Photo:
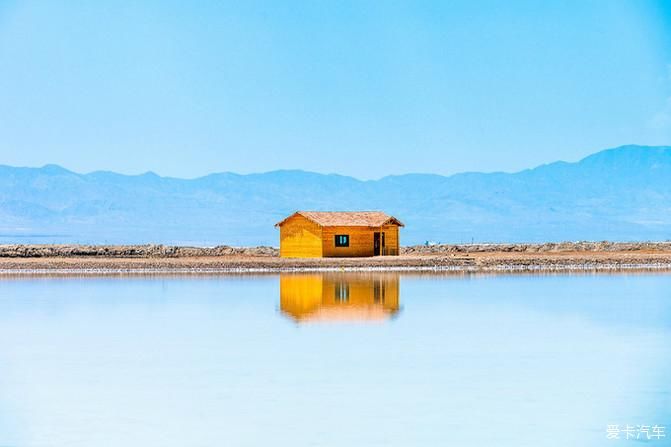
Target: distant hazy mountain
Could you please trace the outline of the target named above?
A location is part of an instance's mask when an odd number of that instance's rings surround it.
[[[273,224],[295,210],[383,210],[403,220],[402,243],[411,244],[427,241],[456,242],[576,240],[671,240],[671,147],[625,146],[596,153],[576,163],[558,162],[515,173],[466,173],[449,176],[414,174],[387,177],[373,181],[362,181],[349,177],[297,171],[280,171],[248,175],[222,173],[191,180],[162,177],[151,173],[131,177],[106,171],[79,175],[53,164],[38,168],[0,167],[0,242],[163,243],[187,244],[278,245],[278,233]]]

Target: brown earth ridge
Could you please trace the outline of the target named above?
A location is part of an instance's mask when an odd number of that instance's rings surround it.
[[[342,270],[347,271],[365,270],[412,271],[498,272],[656,270],[671,271],[671,242],[571,242],[532,244],[483,244],[416,246],[402,247],[400,256],[392,256],[361,258],[335,258],[295,259],[279,258],[277,249],[272,247],[241,247],[219,246],[211,248],[155,245],[0,245],[0,274],[46,274],[201,273],[259,273]]]

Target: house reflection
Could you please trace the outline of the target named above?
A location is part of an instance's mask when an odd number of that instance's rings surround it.
[[[280,274],[280,308],[282,313],[298,322],[384,320],[392,317],[399,312],[399,274],[349,274],[322,273],[318,274]]]

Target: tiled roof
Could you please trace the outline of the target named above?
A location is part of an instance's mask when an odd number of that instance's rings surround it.
[[[350,226],[379,227],[386,224],[392,224],[404,226],[398,219],[379,211],[334,212],[298,211],[275,225],[280,226],[288,219],[296,215],[300,215],[312,221],[321,226]]]

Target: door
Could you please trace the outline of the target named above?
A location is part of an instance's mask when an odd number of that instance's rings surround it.
[[[380,248],[381,244],[380,237],[380,232],[374,232],[374,256],[379,256],[380,254]]]
[[[379,279],[374,280],[373,289],[374,303],[378,304],[381,302],[383,305],[385,302],[385,283]]]

